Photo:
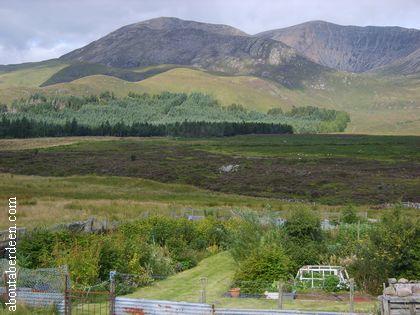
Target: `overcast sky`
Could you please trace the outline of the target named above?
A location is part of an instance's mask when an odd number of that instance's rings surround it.
[[[252,34],[269,29],[284,27],[312,20],[324,20],[345,25],[392,25],[420,29],[420,0],[113,0],[0,0],[0,64],[18,63],[32,61],[38,61],[58,57],[67,52],[80,47],[124,25],[160,16],[171,16],[204,22],[228,24]]]

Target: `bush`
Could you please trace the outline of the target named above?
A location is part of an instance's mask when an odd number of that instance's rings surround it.
[[[341,221],[342,223],[351,224],[357,223],[359,220],[356,210],[353,205],[349,205],[342,210],[341,217]]]
[[[381,222],[373,227],[369,232],[369,237],[359,246],[356,254],[357,258],[350,268],[358,286],[364,290],[373,293],[381,293],[382,285],[389,278],[398,278],[402,277],[410,279],[420,279],[420,222],[419,217],[407,216],[402,213],[402,209],[398,207],[383,215]]]
[[[335,292],[339,290],[339,284],[340,282],[338,277],[334,275],[326,276],[323,284],[323,289],[327,292]]]
[[[311,241],[322,241],[322,233],[320,221],[319,217],[312,211],[308,209],[304,208],[300,208],[292,212],[285,224],[285,229],[287,234],[296,241],[300,242]]]
[[[284,280],[289,279],[291,274],[291,265],[289,260],[282,247],[275,245],[265,245],[255,250],[241,263],[239,268],[234,277],[234,286],[240,287],[242,293],[260,294],[267,290],[271,289],[273,281]]]

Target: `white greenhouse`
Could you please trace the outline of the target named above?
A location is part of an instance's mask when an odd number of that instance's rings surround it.
[[[345,268],[341,266],[319,265],[308,265],[300,268],[296,276],[296,280],[304,282],[310,283],[311,288],[322,286],[325,280],[329,276],[336,276],[339,280],[339,285],[344,287],[348,286],[349,281],[349,277],[347,272]]]

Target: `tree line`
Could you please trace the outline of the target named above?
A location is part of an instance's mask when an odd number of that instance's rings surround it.
[[[30,120],[25,117],[14,119],[9,119],[4,115],[0,121],[0,138],[22,138],[45,137],[80,136],[116,136],[120,137],[133,136],[147,137],[152,136],[169,136],[192,137],[227,136],[250,134],[289,134],[293,133],[293,128],[285,124],[264,123],[258,122],[208,122],[204,121],[190,122],[189,121],[162,124],[136,123],[130,125],[120,122],[112,125],[107,121],[96,127],[88,126],[79,124],[74,117],[72,121],[68,121],[64,124],[54,124],[43,121]]]
[[[185,122],[250,123],[279,124],[292,126],[295,133],[319,133],[344,131],[349,121],[349,116],[345,112],[308,106],[302,107],[296,107],[284,113],[280,108],[274,108],[265,113],[247,109],[239,104],[232,104],[228,106],[223,106],[211,96],[199,93],[173,93],[165,92],[155,95],[130,93],[127,97],[117,98],[113,93],[104,92],[98,95],[80,96],[34,94],[27,98],[15,101],[4,110],[0,111],[0,116],[5,116],[11,120],[19,120],[23,118],[52,126],[57,125],[65,126],[75,120],[78,124],[95,130],[107,122],[112,126],[118,126],[122,124],[129,126],[137,124],[170,125]]]

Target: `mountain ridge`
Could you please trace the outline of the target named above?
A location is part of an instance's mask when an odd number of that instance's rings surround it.
[[[236,29],[222,25],[212,24],[169,18],[158,18],[125,26],[79,49],[73,51],[60,57],[61,61],[96,63],[119,68],[132,68],[166,64],[186,65],[213,71],[217,71],[235,75],[254,75],[267,78],[280,83],[291,88],[302,86],[302,81],[316,79],[322,72],[330,70],[312,61],[301,55],[294,49],[283,43],[272,39],[259,38],[248,35]]]
[[[296,49],[299,53],[316,62],[321,64],[338,70],[357,73],[371,71],[383,67],[400,59],[405,58],[420,48],[420,30],[412,28],[405,28],[397,26],[361,26],[347,25],[345,26],[324,21],[311,21],[284,28],[271,30],[259,33],[253,36],[261,38],[271,38],[282,42]],[[405,71],[404,74],[414,71]]]

